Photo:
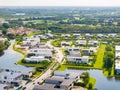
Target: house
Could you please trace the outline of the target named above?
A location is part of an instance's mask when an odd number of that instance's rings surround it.
[[[8,72],[18,73],[22,73],[23,76],[31,76],[32,74],[33,68],[23,68],[25,67],[19,68],[10,68],[12,67],[6,68],[2,68],[1,66],[1,71]]]
[[[120,59],[116,59],[115,62],[115,70],[117,74],[120,74]]]
[[[42,85],[36,86],[32,89],[35,90],[70,90],[73,86],[73,82],[79,79],[80,74],[72,72],[73,73],[70,73],[66,72],[68,73],[65,72],[55,71],[53,76],[46,79],[45,81]]]
[[[117,74],[120,74],[120,46],[115,46],[115,70]]]
[[[50,38],[54,38],[54,35],[50,33],[45,34]]]
[[[80,57],[81,56],[80,49],[79,48],[75,48],[67,47],[66,50],[67,51],[69,52],[69,56]]]
[[[107,35],[109,36],[108,37],[114,38],[118,36],[117,35],[116,33],[111,33]]]
[[[88,56],[93,54],[95,52],[91,49],[82,49],[82,55]]]
[[[37,35],[35,36],[41,39],[47,39],[49,38],[45,35]]]
[[[116,59],[118,57],[120,57],[120,46],[115,46],[115,55]]]
[[[69,52],[75,52],[79,51],[80,53],[80,48],[76,48],[75,46],[75,48],[71,47],[67,47],[66,50]]]
[[[8,71],[3,71],[1,72],[0,73],[0,82],[4,83],[8,83],[12,84],[16,86],[19,86],[21,83],[23,76],[23,74],[18,72]]]
[[[0,37],[0,41],[4,42],[3,43],[9,40],[6,38]]]
[[[0,30],[0,36],[2,36],[2,30]]]
[[[61,89],[58,87],[56,86],[58,85],[52,84],[48,84],[44,83],[43,85],[35,85],[33,89],[34,90],[64,90],[66,89]]]
[[[97,34],[97,37],[101,39],[105,38],[104,37],[104,35],[102,34]]]
[[[83,63],[87,64],[89,59],[89,56],[83,56],[79,57],[71,56],[67,56],[68,63],[69,62],[82,63]]]
[[[88,63],[89,57],[90,56],[81,56],[80,49],[78,48],[67,48],[67,50],[69,53],[69,55],[67,57],[68,62],[82,63]]]
[[[40,43],[40,38],[39,38],[32,36],[28,38],[23,38],[23,44],[21,45],[26,46],[32,46],[36,45]]]
[[[87,42],[86,40],[77,40],[76,43],[77,46],[85,46]]]
[[[45,58],[52,58],[52,53],[53,49],[45,48],[32,48],[34,49],[29,49],[27,53],[28,54],[34,54],[36,56],[43,56]]]
[[[31,63],[38,63],[43,61],[46,60],[43,56],[32,56],[28,58],[23,59],[26,61],[24,62]]]
[[[80,74],[79,73],[71,72],[59,71],[55,71],[54,73],[54,77],[55,76],[68,77],[70,78],[68,79],[74,79],[76,82],[79,78]]]
[[[99,46],[99,42],[96,40],[89,40],[88,42],[88,46]]]
[[[72,36],[69,34],[62,34],[61,37],[63,37],[68,38]]]
[[[85,34],[85,38],[90,38],[94,37],[94,35],[87,33]]]
[[[71,44],[71,42],[62,41],[61,44],[61,46],[70,46]]]
[[[79,39],[81,36],[81,34],[76,33],[72,35],[74,36],[74,37]]]

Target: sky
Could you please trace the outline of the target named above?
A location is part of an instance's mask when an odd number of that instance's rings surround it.
[[[0,0],[0,6],[120,6],[120,0]]]

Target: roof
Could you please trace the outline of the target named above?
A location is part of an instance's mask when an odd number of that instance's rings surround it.
[[[63,82],[64,81],[64,77],[56,76],[52,76],[54,77],[48,78],[45,80],[45,83],[50,83],[48,84],[52,83],[50,84],[56,84],[60,82]]]
[[[69,80],[64,80],[61,84],[61,85],[66,86],[68,86],[73,83],[74,80],[72,79],[67,79]]]
[[[80,57],[81,55],[82,54],[78,51],[70,51],[70,55],[68,56],[76,57]]]
[[[33,89],[34,90],[64,90],[66,89],[54,88],[56,85],[54,84],[48,84],[44,83],[43,85],[38,85],[40,86],[36,85]]]
[[[59,71],[55,71],[54,74],[56,76],[64,77],[69,74],[69,78],[71,79],[72,78],[73,79],[80,75],[80,73],[71,72]]]
[[[9,72],[4,71],[0,73],[0,76],[4,77],[5,76],[9,77],[10,78],[17,78],[23,74],[21,73]]]
[[[120,50],[120,46],[115,46],[115,50]]]

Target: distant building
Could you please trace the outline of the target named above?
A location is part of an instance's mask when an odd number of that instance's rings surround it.
[[[90,38],[94,37],[94,35],[87,33],[85,34],[85,38]]]
[[[65,49],[69,52],[78,52],[76,51],[80,52],[80,48],[78,48],[68,47]]]
[[[82,55],[88,56],[93,54],[95,52],[91,49],[82,49],[81,51]]]
[[[61,44],[61,46],[70,46],[71,44],[71,42],[62,41]]]
[[[117,35],[116,33],[111,33],[107,35],[109,36],[108,37],[114,38],[118,36]]]
[[[40,38],[32,36],[32,37],[27,38],[23,38],[23,44],[21,45],[26,46],[32,46],[40,44]]]
[[[76,43],[77,46],[85,46],[87,42],[86,40],[77,40]]]
[[[97,37],[100,39],[104,39],[106,37],[102,34],[97,34]]]
[[[73,34],[74,37],[79,39],[80,37],[81,39],[81,34],[78,34],[77,33]]]
[[[99,46],[99,42],[96,40],[89,40],[88,43],[89,46]]]
[[[69,34],[62,34],[61,37],[63,37],[68,38],[72,36]]]

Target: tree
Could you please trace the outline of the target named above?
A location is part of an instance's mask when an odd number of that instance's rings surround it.
[[[7,23],[3,23],[2,26],[7,29],[9,28],[9,24]]]
[[[4,49],[5,49],[5,46],[3,42],[1,40],[0,42],[0,54],[2,54]]]
[[[93,88],[92,83],[89,83],[88,89],[92,89]]]

